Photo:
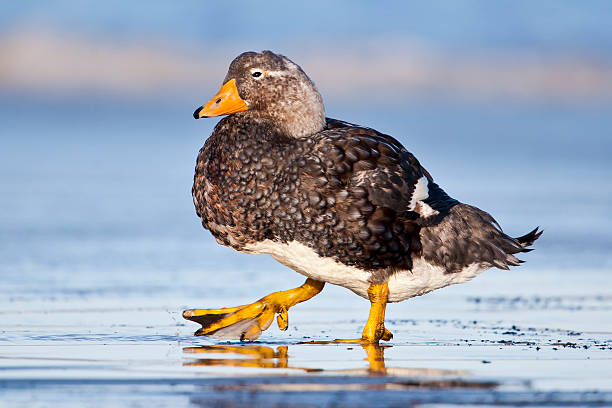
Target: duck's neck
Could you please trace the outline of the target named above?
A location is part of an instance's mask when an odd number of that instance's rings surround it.
[[[306,137],[317,133],[323,130],[325,126],[325,113],[323,104],[321,98],[318,94],[312,96],[312,100],[309,101],[301,100],[294,103],[288,103],[273,112],[270,116],[288,136],[296,138]]]
[[[303,138],[318,133],[324,129],[326,123],[324,106],[320,94],[314,89],[308,89],[307,92],[302,91],[299,99],[287,99],[279,101],[272,101],[268,102],[267,109],[262,111],[245,111],[243,113],[252,115],[259,118],[268,120],[275,124],[281,132],[287,136],[294,138]]]

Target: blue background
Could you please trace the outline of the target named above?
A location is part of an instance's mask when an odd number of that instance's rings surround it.
[[[0,9],[0,120],[2,124],[0,158],[0,266],[5,294],[19,288],[27,295],[37,291],[27,283],[41,279],[49,290],[93,291],[115,287],[115,280],[146,276],[150,285],[209,278],[224,270],[242,270],[245,281],[264,273],[297,281],[297,276],[264,256],[255,259],[218,246],[193,213],[190,191],[196,154],[218,119],[193,121],[192,111],[216,93],[230,61],[242,51],[270,49],[283,53],[302,66],[318,85],[330,116],[366,125],[395,136],[412,151],[452,196],[490,212],[510,234],[519,235],[540,224],[546,231],[525,267],[558,270],[558,276],[586,269],[608,273],[610,267],[612,187],[612,31],[610,2],[537,1],[387,2],[218,2],[29,1],[4,4]],[[142,281],[132,286],[146,292],[148,286]]]

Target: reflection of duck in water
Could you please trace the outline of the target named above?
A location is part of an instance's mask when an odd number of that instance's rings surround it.
[[[273,368],[287,369],[296,368],[288,365],[288,346],[278,346],[275,351],[272,347],[248,344],[249,345],[217,345],[190,347],[184,347],[183,352],[196,355],[200,358],[192,362],[184,363],[185,366],[223,366],[246,367]],[[209,355],[226,354],[237,354],[245,358],[211,358],[206,356]],[[302,368],[306,371],[321,371],[316,369],[310,369]]]
[[[316,372],[323,371],[323,369],[293,367],[289,365],[289,361],[288,346],[278,346],[275,351],[272,347],[252,344],[229,345],[215,345],[191,347],[186,347],[182,350],[199,358],[194,361],[184,363],[185,366],[217,366],[250,367],[303,370],[307,372]],[[363,344],[362,346],[366,353],[366,360],[369,365],[367,371],[372,374],[386,374],[384,358],[384,347],[374,344]],[[229,354],[240,355],[242,358],[226,358],[212,357],[220,354]],[[361,373],[361,370],[357,370],[356,373]]]
[[[301,68],[285,57],[266,51],[244,53],[233,61],[219,93],[193,114],[196,118],[225,115],[199,153],[193,187],[193,198],[197,213],[219,243],[247,253],[266,253],[308,278],[302,287],[271,294],[250,305],[217,309],[192,309],[184,312],[184,317],[203,325],[195,334],[254,341],[269,326],[276,314],[280,329],[287,329],[289,308],[318,294],[326,282],[346,287],[371,302],[370,314],[361,338],[344,341],[370,343],[393,338],[383,323],[387,302],[397,302],[453,284],[466,282],[490,267],[505,269],[520,264],[514,254],[524,252],[540,235],[537,229],[521,237],[513,238],[503,233],[493,218],[484,211],[451,198],[434,182],[432,177],[396,139],[371,129],[325,117],[322,99],[315,86]]]
[[[183,364],[184,366],[219,367],[240,367],[255,368],[301,370],[310,373],[322,372],[346,376],[376,376],[411,377],[420,384],[427,384],[431,381],[427,377],[446,378],[445,382],[452,378],[455,384],[478,384],[478,382],[458,381],[457,378],[469,375],[466,371],[458,370],[394,367],[386,368],[384,351],[392,347],[388,345],[382,346],[371,343],[364,343],[360,344],[365,354],[366,367],[353,369],[338,369],[295,367],[290,364],[289,347],[308,347],[313,346],[315,351],[319,344],[328,344],[328,342],[310,342],[306,343],[299,343],[292,346],[277,346],[275,350],[273,347],[253,344],[226,344],[186,347],[182,350],[191,357],[196,358]],[[331,360],[347,361],[346,354],[351,348],[338,348],[334,346],[331,350],[339,354]],[[233,355],[228,358],[221,357],[223,355]],[[438,382],[435,384],[444,384],[444,382]],[[415,379],[423,376],[422,380]]]

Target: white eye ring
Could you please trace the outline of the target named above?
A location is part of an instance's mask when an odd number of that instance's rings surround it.
[[[262,70],[258,69],[251,69],[251,76],[257,80],[263,78],[264,74],[264,73]]]

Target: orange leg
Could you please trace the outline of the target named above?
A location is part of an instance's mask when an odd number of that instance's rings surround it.
[[[197,336],[212,336],[220,338],[247,340],[256,340],[271,324],[274,317],[277,313],[277,324],[281,330],[286,330],[288,326],[288,309],[299,303],[308,300],[318,294],[324,288],[324,282],[308,278],[302,286],[289,290],[272,293],[251,304],[231,308],[209,309],[191,309],[183,312],[183,318],[202,324],[202,328],[193,333]]]
[[[353,339],[337,339],[330,341],[315,341],[310,343],[319,344],[337,343],[360,344],[377,344],[381,340],[387,341],[391,340],[393,336],[391,332],[384,327],[385,312],[389,291],[387,282],[382,284],[371,284],[368,290],[368,295],[371,305],[369,316],[363,331],[361,338]]]

